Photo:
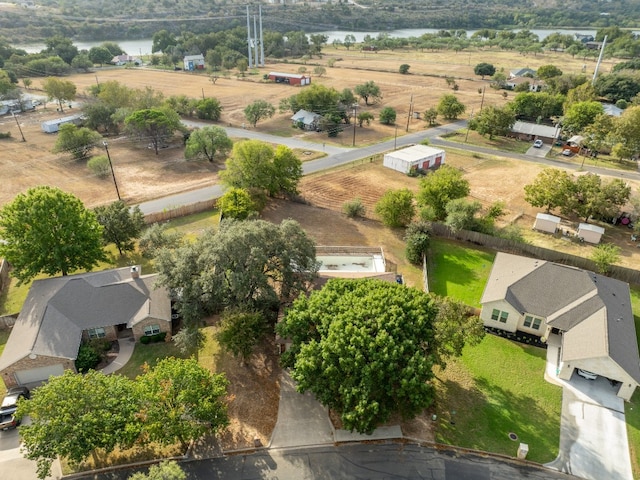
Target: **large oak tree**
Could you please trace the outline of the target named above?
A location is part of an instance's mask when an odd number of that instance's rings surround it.
[[[0,211],[0,255],[10,262],[13,267],[12,274],[21,282],[28,281],[40,273],[55,275],[59,273],[65,275],[79,269],[91,269],[106,257],[101,245],[102,229],[93,212],[85,208],[82,202],[76,197],[57,188],[45,186],[39,186],[17,195],[13,201],[3,206]]]

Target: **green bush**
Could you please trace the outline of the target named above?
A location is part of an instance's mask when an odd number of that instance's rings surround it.
[[[80,346],[77,357],[75,363],[76,369],[80,372],[85,372],[89,370],[94,369],[99,363],[101,359],[101,354],[95,347],[93,343],[82,343]]]
[[[10,131],[5,133],[1,132],[0,133],[0,139],[6,139],[11,138],[11,133]]]
[[[355,198],[355,199],[345,202],[342,207],[343,212],[350,218],[362,217],[366,214],[366,209],[362,202],[360,198]]]
[[[104,178],[110,174],[110,166],[108,158],[106,155],[100,155],[92,158],[88,161],[87,166],[92,173],[100,178]]]
[[[147,344],[151,343],[151,336],[146,336],[146,335],[140,338],[140,343],[143,344]]]
[[[406,259],[411,263],[415,265],[421,265],[423,256],[426,255],[430,243],[429,228],[428,223],[423,221],[417,221],[411,223],[407,228],[405,234],[405,243],[406,241],[405,253]]]
[[[164,342],[167,334],[167,332],[160,332],[160,333],[152,335],[151,337],[151,341],[154,343]]]

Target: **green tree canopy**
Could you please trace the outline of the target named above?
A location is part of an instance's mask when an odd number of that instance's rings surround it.
[[[192,131],[186,143],[185,154],[185,159],[197,159],[204,158],[212,162],[217,154],[226,156],[233,146],[232,140],[228,137],[226,132],[223,128],[215,126],[207,126]]]
[[[102,140],[102,136],[98,133],[86,127],[77,127],[76,125],[69,123],[60,126],[57,138],[53,150],[55,152],[66,152],[72,155],[75,160],[85,160],[90,156],[91,152]]]
[[[583,131],[586,127],[594,122],[597,116],[603,113],[604,111],[602,104],[596,101],[586,101],[584,102],[578,102],[571,104],[565,113],[562,123],[563,130],[565,130],[573,134],[577,134]]]
[[[318,83],[313,83],[311,86],[304,88],[301,92],[288,98],[287,107],[294,113],[302,109],[322,115],[338,112],[338,105],[340,97],[340,93],[335,88],[326,86]]]
[[[125,118],[125,126],[129,133],[138,137],[142,142],[149,142],[154,149],[156,155],[158,155],[159,147],[171,137],[175,131],[180,128],[180,120],[175,112],[169,112],[165,109],[160,109],[154,108],[135,111]]]
[[[63,106],[63,102],[75,100],[76,96],[76,86],[71,81],[63,80],[54,77],[50,77],[44,80],[42,85],[43,89],[47,95],[49,100],[54,100],[58,102],[60,112],[64,112]]]
[[[241,188],[231,187],[218,199],[217,206],[220,210],[224,218],[230,218],[238,220],[245,220],[253,213],[258,211],[258,207],[251,197],[250,193],[246,190]]]
[[[510,132],[516,120],[515,115],[510,108],[505,107],[503,108],[492,106],[487,106],[481,111],[474,118],[470,120],[469,127],[482,135],[488,135],[490,140],[494,136],[503,136]]]
[[[486,62],[481,62],[474,67],[474,72],[476,75],[480,75],[483,80],[485,76],[492,76],[496,73],[496,69],[494,65]]]
[[[292,339],[292,346],[282,357],[284,365],[292,368],[292,376],[298,383],[299,392],[311,391],[321,403],[339,413],[345,428],[368,434],[396,412],[409,419],[433,403],[434,389],[430,382],[433,377],[432,368],[434,362],[433,325],[438,310],[428,295],[416,289],[377,280],[344,280],[332,279],[319,291],[314,291],[310,297],[300,296],[287,311],[284,320],[278,324],[277,331],[284,338]]]
[[[186,317],[198,319],[207,314],[219,312],[227,308],[238,307],[265,312],[278,303],[307,290],[310,281],[315,277],[318,267],[315,257],[315,244],[305,233],[297,222],[290,220],[284,221],[279,225],[259,220],[236,221],[223,219],[218,230],[198,238],[194,243],[185,245],[175,250],[162,249],[155,262],[160,274],[159,283],[167,288],[182,292],[177,302],[180,312]]]
[[[538,68],[536,74],[538,78],[544,79],[548,79],[554,77],[558,77],[564,74],[557,66],[550,64],[548,65],[543,65]]]
[[[103,226],[103,238],[106,243],[114,243],[121,257],[125,251],[135,251],[135,240],[140,236],[145,224],[144,215],[138,205],[130,209],[123,201],[119,200],[108,205],[94,208],[97,220]]]
[[[13,266],[12,274],[21,282],[27,282],[40,273],[55,275],[59,273],[65,275],[79,269],[91,269],[106,258],[101,244],[102,228],[97,221],[94,213],[86,209],[80,200],[73,195],[53,187],[41,186],[29,190],[16,196],[13,201],[4,205],[0,210],[0,236],[6,243],[0,242],[0,257],[6,258]]]
[[[166,30],[162,29],[153,34],[152,41],[152,53],[161,52],[166,53],[169,47],[177,45],[177,40],[173,34]]]
[[[463,198],[469,195],[470,189],[468,180],[464,179],[461,171],[448,165],[445,165],[421,180],[420,185],[420,190],[418,194],[418,204],[422,207],[428,209],[435,220],[444,220],[446,217],[446,206],[449,201],[459,198]]]
[[[534,207],[544,207],[547,213],[556,208],[564,208],[567,204],[569,199],[573,193],[573,181],[570,175],[564,170],[552,168],[547,168],[540,172],[536,177],[532,183],[524,186],[525,195],[524,200]]]
[[[234,144],[231,157],[226,161],[226,168],[221,174],[222,180],[229,186],[243,188],[248,190],[255,189],[266,191],[269,196],[275,196],[279,194],[291,195],[297,193],[297,185],[302,175],[302,168],[301,163],[290,148],[280,144],[275,150],[268,143],[257,140],[247,140]]]
[[[384,107],[379,114],[379,119],[381,124],[387,125],[391,125],[395,124],[397,115],[396,110],[391,107]]]
[[[214,374],[198,364],[196,358],[178,359],[172,357],[160,360],[154,367],[138,378],[142,401],[141,416],[148,439],[166,445],[178,441],[186,451],[189,442],[200,438],[208,432],[218,432],[228,425],[227,409],[224,399],[228,382],[223,374]]]
[[[413,192],[406,188],[397,190],[387,190],[385,193],[375,205],[375,213],[381,218],[384,225],[391,228],[406,227],[412,220],[415,215],[414,197]]]
[[[245,118],[254,128],[259,121],[266,118],[270,118],[274,115],[275,111],[275,107],[270,103],[264,100],[256,100],[250,104],[245,107],[244,112]]]
[[[535,120],[539,118],[549,118],[552,116],[560,116],[563,112],[564,95],[555,95],[543,92],[538,93],[534,92],[519,92],[508,105],[513,111],[517,115]]]
[[[137,472],[130,476],[127,480],[186,480],[187,478],[186,474],[176,461],[162,461],[160,464],[150,466],[148,474]]]
[[[591,216],[613,217],[618,213],[621,206],[627,203],[632,189],[621,179],[614,179],[608,182],[603,183],[601,177],[592,173],[588,173],[583,175],[578,176],[574,182],[571,196],[562,210],[565,214],[573,213],[583,218],[587,221]]]
[[[20,429],[21,438],[24,443],[26,457],[37,461],[37,476],[43,479],[49,475],[51,464],[59,456],[66,458],[73,464],[78,464],[91,455],[97,455],[98,451],[108,453],[118,446],[125,448],[130,447],[139,436],[140,426],[135,416],[140,411],[139,397],[134,383],[125,377],[118,375],[107,375],[91,370],[85,374],[77,374],[67,369],[62,376],[53,376],[33,393],[31,400],[20,402],[17,413],[17,417],[30,416],[31,424],[24,424]]]
[[[254,348],[264,336],[267,330],[267,323],[263,315],[259,312],[247,312],[236,310],[228,310],[223,314],[223,318],[216,336],[222,347],[232,353],[235,357],[239,357],[243,361],[250,357]]]
[[[195,106],[197,118],[202,119],[216,121],[220,120],[221,114],[223,108],[219,101],[215,98],[207,98],[198,101]]]
[[[354,89],[355,94],[364,100],[366,105],[369,105],[369,99],[373,104],[382,99],[381,91],[379,86],[372,81],[368,81],[363,84],[357,85]]]
[[[459,101],[457,97],[453,94],[444,94],[440,99],[437,108],[438,114],[439,114],[446,119],[454,120],[466,110],[466,106]]]
[[[640,105],[627,108],[614,124],[613,135],[616,143],[624,145],[627,151],[627,157],[640,153]]]

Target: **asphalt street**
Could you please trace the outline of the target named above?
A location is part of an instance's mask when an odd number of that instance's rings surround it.
[[[382,444],[353,444],[307,448],[275,449],[249,454],[236,455],[205,460],[183,462],[182,466],[189,480],[228,479],[238,480],[329,479],[387,480],[394,479],[470,480],[514,480],[519,479],[538,480],[565,480],[578,478],[533,465],[506,461],[497,461],[491,457],[445,449],[441,450],[412,444],[386,443]],[[133,471],[127,470],[118,472],[80,477],[89,480],[125,480]]]
[[[577,170],[582,169],[579,165],[531,154],[519,154],[449,141],[440,137],[449,132],[460,130],[467,126],[466,120],[461,120],[452,123],[405,135],[369,146],[349,149],[313,142],[292,137],[280,137],[262,133],[254,130],[223,127],[231,137],[257,139],[272,143],[285,145],[294,148],[304,148],[327,153],[326,157],[303,163],[303,171],[305,175],[343,165],[417,143],[427,138],[431,146],[454,148],[491,156],[499,156],[561,168]],[[159,212],[219,197],[224,193],[223,185],[214,185],[200,189],[172,195],[139,204],[143,214]],[[605,176],[627,179],[640,180],[640,173],[616,170],[593,166],[584,166],[582,170]],[[204,122],[192,121],[184,121],[188,126],[197,127],[210,125]]]

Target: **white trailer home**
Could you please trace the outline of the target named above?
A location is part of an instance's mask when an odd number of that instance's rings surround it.
[[[68,116],[42,122],[41,127],[42,131],[46,133],[54,133],[58,132],[61,125],[68,123],[72,123],[76,125],[80,124],[83,117],[82,113]]]
[[[401,172],[407,174],[411,171],[421,169],[423,170],[434,169],[445,163],[445,150],[423,145],[415,145],[389,153],[384,155],[383,164],[384,166]]]

